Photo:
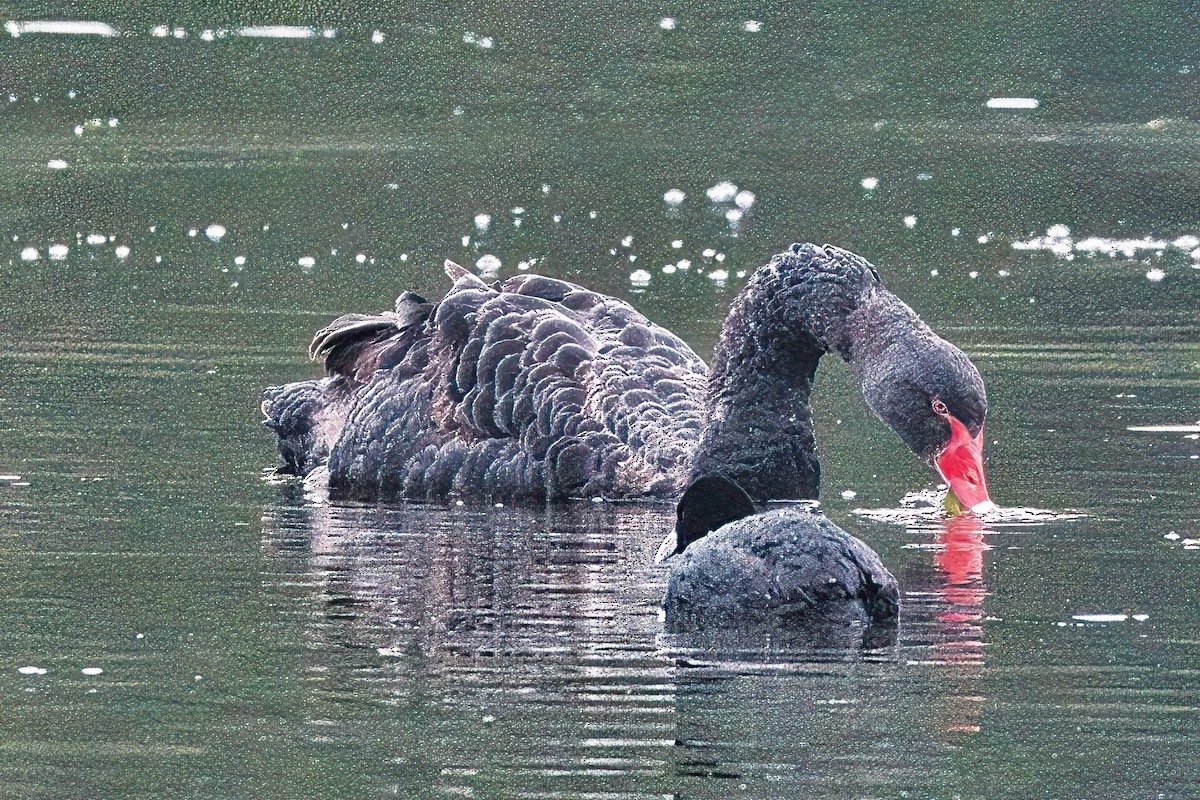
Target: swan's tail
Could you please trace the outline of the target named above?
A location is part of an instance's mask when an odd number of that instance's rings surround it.
[[[279,452],[283,462],[279,472],[303,476],[328,459],[328,446],[320,434],[320,420],[326,405],[326,390],[329,379],[300,382],[266,388],[263,393],[261,408],[265,418],[263,424],[277,434]]]

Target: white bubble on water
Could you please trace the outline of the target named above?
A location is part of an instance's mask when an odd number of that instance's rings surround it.
[[[729,202],[735,198],[738,192],[737,185],[729,181],[722,181],[707,189],[706,194],[710,201],[717,203]]]
[[[1035,109],[1039,107],[1040,102],[1037,98],[1014,97],[996,97],[988,99],[985,106],[992,109],[1008,109],[1012,110],[1023,109]]]
[[[664,17],[659,20],[659,28],[665,31],[674,30],[677,26],[677,22],[675,18],[671,17]]]

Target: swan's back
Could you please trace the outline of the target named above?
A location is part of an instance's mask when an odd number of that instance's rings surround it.
[[[554,500],[574,496],[636,497],[677,495],[688,476],[691,456],[700,434],[706,366],[682,340],[643,317],[628,304],[560,280],[534,275],[519,275],[496,287],[458,270],[454,287],[435,305],[407,293],[398,300],[395,312],[369,317],[350,314],[317,334],[312,350],[325,361],[329,378],[268,389],[263,399],[267,425],[276,430],[286,465],[301,475],[327,470],[332,494],[361,499],[397,497],[440,499],[453,495],[476,498]]]
[[[872,548],[841,529],[818,512],[800,508],[787,508],[743,517],[691,544],[673,563],[664,605],[667,630],[675,633],[748,629],[761,629],[798,632],[820,631],[832,626],[893,626],[898,612],[898,585]]]

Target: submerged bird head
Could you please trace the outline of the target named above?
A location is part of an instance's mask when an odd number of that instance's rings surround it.
[[[896,339],[862,371],[862,391],[870,408],[893,429],[912,451],[939,473],[963,506],[978,513],[996,508],[989,495],[983,459],[984,431],[987,403],[983,381],[976,367],[961,350],[925,329],[926,335]]]
[[[756,510],[753,501],[735,481],[721,474],[706,474],[693,481],[680,500],[677,506],[677,523],[674,531],[668,534],[660,546],[655,558],[655,563],[684,552],[688,546],[729,523],[754,514]]]

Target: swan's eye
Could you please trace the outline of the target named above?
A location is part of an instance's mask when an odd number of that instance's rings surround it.
[[[937,415],[944,416],[948,416],[949,412],[947,407],[944,402],[937,398],[934,398],[932,402],[932,408]]]

